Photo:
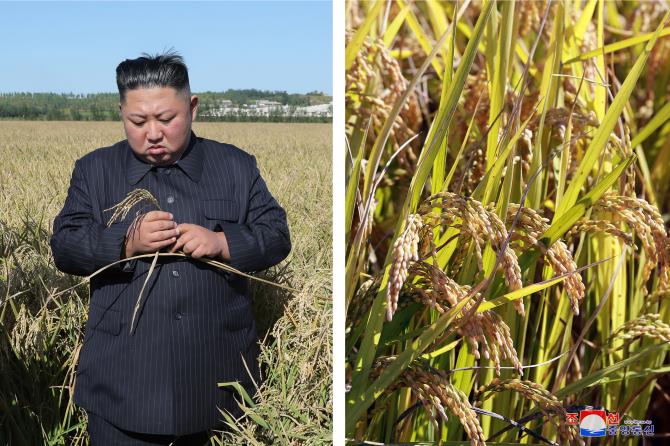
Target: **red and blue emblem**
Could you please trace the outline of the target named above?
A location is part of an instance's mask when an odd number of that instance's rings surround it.
[[[582,410],[578,413],[580,414],[579,419],[580,435],[583,437],[601,437],[606,435],[607,425],[607,414],[605,410],[590,409],[592,410]]]

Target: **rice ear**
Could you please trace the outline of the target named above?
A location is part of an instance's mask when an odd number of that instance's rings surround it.
[[[114,222],[124,221],[131,209],[138,204],[146,200],[160,210],[161,208],[157,199],[147,189],[138,188],[129,192],[123,200],[110,208],[104,210],[103,212],[113,211],[112,215],[108,221],[106,226],[111,226]],[[139,210],[135,221],[137,221],[140,215],[142,215]]]

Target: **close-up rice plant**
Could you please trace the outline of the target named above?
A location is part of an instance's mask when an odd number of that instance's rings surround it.
[[[670,239],[667,232],[670,206],[670,6],[664,1],[622,1],[574,0],[524,1],[350,0],[346,2],[345,98],[346,142],[346,252],[346,438],[355,444],[594,444],[586,418],[591,410],[608,415],[597,444],[666,444],[670,439],[670,360]]]

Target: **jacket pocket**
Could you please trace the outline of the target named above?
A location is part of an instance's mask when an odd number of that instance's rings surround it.
[[[239,215],[239,207],[237,202],[232,200],[214,199],[204,200],[204,214],[207,219],[212,220],[219,220],[231,222],[237,222]]]
[[[120,333],[121,325],[121,314],[118,310],[114,310],[109,308],[100,307],[91,303],[90,305],[89,316],[87,324],[87,334],[89,334],[91,329],[109,334],[115,336],[116,336]]]

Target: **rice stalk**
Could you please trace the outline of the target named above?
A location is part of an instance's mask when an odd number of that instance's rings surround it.
[[[139,188],[131,191],[127,195],[123,200],[108,210],[115,210],[108,222],[108,226],[118,221],[123,221],[127,216],[131,209],[145,201],[154,206],[159,210],[161,209],[160,205],[157,199],[146,189]],[[154,271],[159,256],[167,253],[160,253],[157,250],[152,256],[152,261],[134,307],[129,333],[134,335],[135,324],[136,318],[141,307],[144,291]],[[275,285],[281,288],[288,288],[281,285],[243,273],[229,266],[210,259],[196,259],[208,264],[258,281]],[[142,209],[136,211],[135,217],[129,231],[128,237],[133,237],[133,234],[138,228],[146,214]],[[93,277],[109,267],[119,262],[115,262],[100,269],[89,276],[82,282],[87,282]],[[123,259],[120,261],[126,261],[145,257],[140,255]],[[169,253],[179,255],[184,253]]]
[[[534,246],[540,249],[556,274],[572,273],[565,279],[565,290],[570,300],[571,309],[575,315],[579,315],[579,305],[585,294],[585,288],[581,276],[575,273],[577,267],[570,252],[564,242],[558,240],[547,249],[539,240],[549,227],[549,220],[544,218],[535,210],[525,207],[521,208],[516,204],[512,203],[508,205],[507,222],[510,226],[518,214],[519,216],[515,231],[512,237],[513,245],[518,247],[519,252],[530,246]]]
[[[159,210],[161,209],[160,205],[156,198],[147,190],[140,187],[129,192],[124,199],[112,207],[104,210],[106,211],[114,211],[107,223],[108,227],[117,222],[124,221],[130,211],[137,205],[145,201],[154,206]],[[144,213],[142,213],[142,209],[138,209],[136,213],[133,225],[139,224]]]
[[[394,243],[393,252],[393,260],[391,268],[387,297],[387,320],[392,320],[393,315],[397,309],[398,295],[407,277],[407,273],[410,262],[418,260],[418,249],[419,237],[418,233],[423,225],[421,216],[413,214],[408,217],[405,229],[401,235]]]
[[[151,204],[153,204],[159,211],[161,208],[157,199],[146,189],[139,188],[130,191],[122,201],[108,210],[115,210],[107,224],[109,226],[117,221],[123,221],[133,207],[147,200]],[[155,268],[158,258],[159,251],[156,251],[136,301],[134,308],[130,326],[129,334],[134,335],[135,321],[140,308],[145,288],[151,277]],[[146,214],[140,208],[137,212],[129,230],[129,238],[134,237],[134,233],[138,228]]]
[[[627,322],[616,330],[611,336],[611,339],[618,338],[631,341],[641,337],[647,337],[651,339],[656,339],[666,343],[670,343],[670,325],[663,321],[659,314],[645,314]],[[623,348],[622,344],[619,348]]]
[[[466,319],[465,318],[473,307],[473,302],[464,306],[456,320],[459,326],[458,333],[465,338],[472,348],[476,358],[480,359],[480,349],[484,358],[492,360],[499,376],[500,372],[501,360],[508,359],[513,365],[519,374],[522,374],[522,366],[520,362],[511,337],[509,327],[495,311],[478,312]],[[470,293],[471,288],[466,285],[460,285],[451,279],[435,265],[419,261],[410,268],[409,277],[411,281],[410,292],[424,304],[437,310],[440,314],[444,314],[447,308],[454,307]]]
[[[488,240],[496,252],[502,250],[502,255],[500,267],[503,273],[506,284],[510,290],[516,290],[522,288],[521,273],[517,257],[513,250],[506,244],[508,233],[504,225],[495,212],[485,208],[481,203],[473,199],[465,199],[451,192],[441,192],[430,197],[422,204],[419,210],[425,223],[433,228],[454,226],[460,220],[459,229],[466,239],[474,245],[477,262],[480,271],[484,272],[483,257],[483,250]],[[519,300],[513,304],[520,315],[524,314],[523,301]],[[436,213],[435,209],[440,209]]]
[[[437,424],[439,419],[445,422],[449,421],[447,411],[455,415],[459,420],[470,440],[471,446],[485,446],[485,439],[477,415],[471,406],[466,395],[452,385],[447,374],[438,370],[428,370],[417,361],[401,374],[393,387],[386,390],[390,393],[400,387],[409,387],[416,398],[423,406],[433,423]],[[380,358],[375,364],[374,374],[378,375],[394,358]]]
[[[506,391],[511,391],[519,393],[525,398],[536,403],[544,413],[557,415],[562,417],[565,416],[566,411],[561,402],[555,396],[538,384],[530,381],[515,379],[503,379],[495,378],[488,384],[479,388],[477,392],[477,397],[478,401],[484,401],[492,397],[496,393]]]

